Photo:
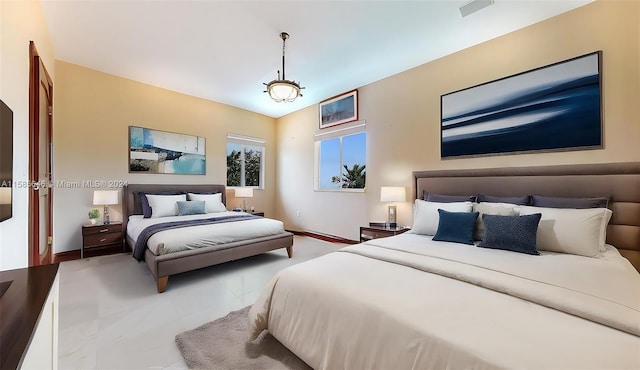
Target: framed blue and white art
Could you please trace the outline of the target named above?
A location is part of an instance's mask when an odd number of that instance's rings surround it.
[[[206,171],[205,138],[196,136],[169,132],[133,126],[129,126],[129,173],[175,174],[204,175]]]
[[[603,147],[601,68],[602,51],[595,52],[447,94],[441,96],[441,158],[524,153],[539,151],[556,151],[598,149]]]

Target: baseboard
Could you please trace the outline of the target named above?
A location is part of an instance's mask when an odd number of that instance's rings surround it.
[[[68,251],[57,253],[53,255],[53,263],[57,263],[67,261],[73,260],[80,259],[80,254],[81,256],[80,250],[71,250],[73,251]]]
[[[123,253],[121,247],[104,247],[102,248],[95,248],[85,249],[84,253],[84,257],[86,258],[112,254]],[[53,263],[57,263],[61,262],[81,259],[81,253],[80,249],[76,249],[78,250],[74,250],[57,253],[53,255]]]
[[[287,230],[295,235],[304,236],[310,237],[329,242],[336,243],[353,244],[357,244],[360,242],[332,235],[317,233],[318,232],[301,231]]]

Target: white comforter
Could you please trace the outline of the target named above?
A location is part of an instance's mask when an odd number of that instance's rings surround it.
[[[640,368],[640,274],[610,245],[602,259],[544,252],[540,257],[451,243],[435,242],[424,236],[406,233],[395,237],[373,240],[285,269],[276,275],[249,313],[250,330],[253,336],[266,329],[312,367],[319,369],[383,369],[498,368],[567,369]]]
[[[260,237],[280,234],[284,232],[283,222],[277,220],[260,217],[253,219],[205,225],[192,226],[161,231],[156,233],[149,238],[146,246],[156,255],[160,255],[185,250],[213,246]],[[242,213],[228,211],[224,212],[185,216],[179,216],[156,218],[144,218],[140,215],[130,216],[127,226],[127,235],[135,242],[141,232],[148,226],[159,223],[237,215]]]

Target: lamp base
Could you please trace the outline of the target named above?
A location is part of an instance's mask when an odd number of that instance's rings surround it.
[[[103,215],[103,224],[109,224],[110,222],[109,213],[109,209],[107,205],[104,206]]]
[[[388,227],[393,228],[397,227],[396,218],[396,206],[394,205],[389,205],[388,208]]]

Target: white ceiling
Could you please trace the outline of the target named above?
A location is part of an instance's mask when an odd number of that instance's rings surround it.
[[[469,0],[413,1],[197,1],[181,0],[167,1],[63,0],[42,0],[43,13],[52,39],[56,59],[198,97],[220,102],[273,117],[279,117],[344,92],[370,83],[581,6],[592,0],[495,0],[495,4],[463,18],[457,9]],[[278,34],[284,31],[291,35],[286,44],[286,78],[301,82],[304,96],[291,103],[275,103],[265,93],[263,84],[274,79],[281,68],[282,41]]]

